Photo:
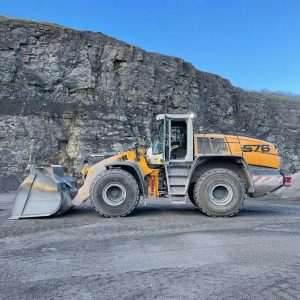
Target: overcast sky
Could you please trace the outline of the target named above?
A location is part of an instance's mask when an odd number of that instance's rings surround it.
[[[300,94],[300,0],[125,0],[64,0],[0,0],[0,14],[12,17],[27,18],[57,23],[79,29],[95,31],[99,31],[150,51],[180,57],[191,63],[201,70],[217,74],[230,80],[234,85],[248,89],[282,91]]]

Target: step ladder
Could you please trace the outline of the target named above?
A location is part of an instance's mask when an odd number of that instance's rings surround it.
[[[172,204],[183,204],[187,203],[186,189],[187,181],[189,174],[190,169],[191,167],[191,163],[189,162],[176,162],[172,161],[167,165],[165,165],[165,168],[168,188],[169,196],[170,199]]]

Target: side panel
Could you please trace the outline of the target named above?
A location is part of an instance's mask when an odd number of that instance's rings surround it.
[[[227,156],[231,155],[236,156],[243,156],[248,165],[253,165],[272,168],[277,169],[280,167],[280,158],[274,145],[268,142],[256,139],[246,137],[242,136],[224,135],[220,134],[194,134],[194,156],[223,155]]]
[[[276,169],[280,168],[280,158],[274,145],[268,142],[260,140],[250,138],[246,137],[239,137],[240,142],[242,151],[246,161],[247,161],[248,165],[253,165],[272,168]]]
[[[223,135],[219,134],[195,134],[194,137],[194,155],[197,156],[220,155],[224,155],[226,156],[234,154],[237,155],[242,155],[240,148],[240,144],[239,144],[237,139],[231,140],[231,142],[237,145],[237,149],[235,150],[240,150],[233,153],[232,152],[229,146],[229,141],[227,142]]]

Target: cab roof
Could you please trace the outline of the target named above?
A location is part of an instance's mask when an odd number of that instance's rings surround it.
[[[173,119],[177,120],[176,119],[180,120],[185,119],[194,119],[196,115],[194,114],[196,113],[189,113],[187,114],[160,114],[156,116],[156,119],[159,120],[165,119],[165,118],[169,119]]]

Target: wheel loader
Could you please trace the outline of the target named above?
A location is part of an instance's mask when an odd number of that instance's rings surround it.
[[[132,150],[112,156],[94,164],[85,165],[82,170],[84,181],[83,185],[78,189],[74,178],[65,175],[63,167],[58,165],[40,165],[31,168],[31,173],[21,184],[16,194],[11,219],[38,217],[63,214],[71,208],[79,205],[89,199],[97,212],[103,217],[124,217],[131,213],[137,206],[142,197],[144,204],[158,197],[165,197],[175,204],[185,203],[189,200],[206,215],[219,217],[232,216],[238,213],[245,197],[260,197],[284,185],[284,176],[280,169],[280,158],[276,148],[272,143],[243,136],[216,134],[194,133],[193,126],[194,114],[159,114],[157,118],[157,131],[151,146],[145,153],[137,146]]]

